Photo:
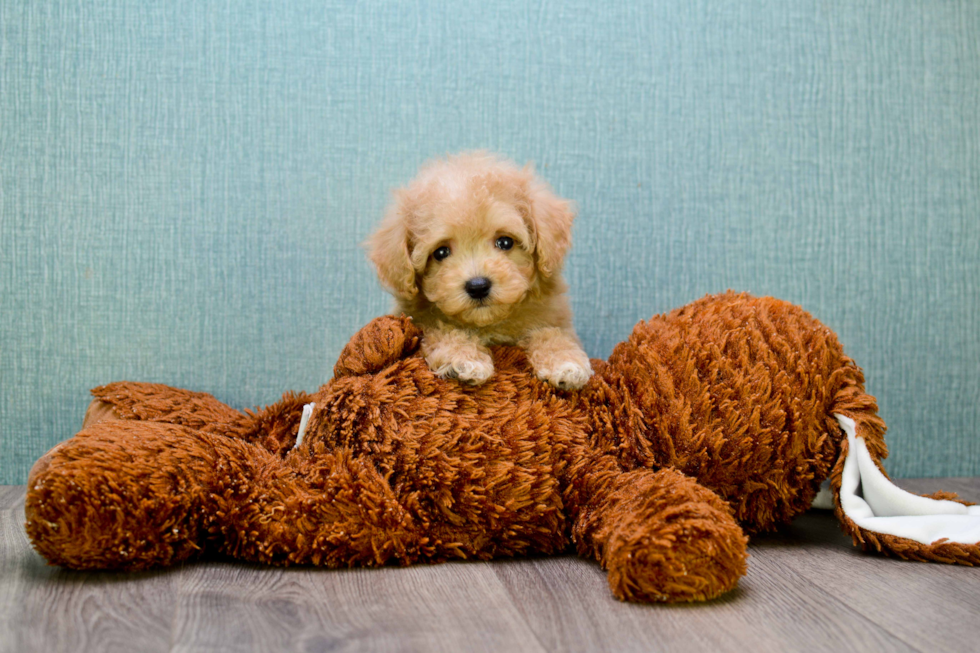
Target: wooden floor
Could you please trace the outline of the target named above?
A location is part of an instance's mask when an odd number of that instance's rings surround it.
[[[318,651],[632,651],[683,650],[728,651],[980,651],[980,569],[896,561],[864,554],[852,548],[829,513],[807,514],[776,535],[754,539],[749,572],[736,591],[712,603],[689,605],[631,605],[612,599],[603,573],[595,564],[572,556],[371,570],[274,569],[226,562],[202,562],[151,573],[129,574],[71,572],[47,566],[29,546],[23,527],[23,487],[0,486],[0,651]],[[912,491],[948,489],[974,500],[980,499],[980,479],[934,479],[899,482]]]

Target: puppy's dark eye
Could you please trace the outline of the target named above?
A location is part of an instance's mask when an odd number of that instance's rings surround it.
[[[513,247],[514,243],[513,239],[507,236],[502,236],[497,239],[495,243],[496,247],[502,250],[509,250]]]
[[[447,246],[441,246],[434,251],[432,255],[436,261],[441,261],[445,259],[450,256],[451,252],[450,248]]]

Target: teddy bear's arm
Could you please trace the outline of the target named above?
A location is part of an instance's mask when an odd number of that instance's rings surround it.
[[[283,455],[294,446],[304,405],[310,401],[310,395],[302,392],[286,392],[278,402],[262,408],[242,411],[234,409],[207,393],[191,391],[159,384],[123,381],[101,386],[91,391],[94,398],[88,409],[82,425],[83,431],[102,422],[120,420],[154,422],[183,426],[188,429],[241,439],[254,443],[277,455]]]
[[[334,368],[334,376],[338,378],[347,376],[367,374],[379,372],[393,363],[413,353],[418,349],[421,338],[421,330],[413,324],[410,318],[403,316],[382,316],[371,321],[354,335],[342,351]]]
[[[579,554],[597,559],[606,570],[613,594],[621,600],[678,602],[710,599],[732,589],[746,570],[747,540],[725,501],[690,477],[671,469],[653,470],[642,468],[624,473],[612,456],[605,456],[584,467],[586,475],[575,484],[579,493],[587,495],[575,517],[573,535]]]
[[[98,403],[89,408],[83,427],[108,419],[136,420],[166,423],[184,426],[193,429],[205,429],[226,434],[243,436],[254,428],[252,417],[221,402],[208,393],[192,391],[154,383],[122,381],[95,388],[90,392]]]

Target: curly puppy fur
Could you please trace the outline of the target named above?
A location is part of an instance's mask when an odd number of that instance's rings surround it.
[[[477,151],[428,162],[408,186],[397,191],[382,224],[366,243],[383,285],[397,300],[396,312],[407,314],[424,332],[422,351],[431,369],[444,378],[453,377],[474,385],[488,381],[494,370],[489,345],[516,344],[524,348],[538,377],[564,390],[583,387],[593,372],[572,326],[572,318],[560,269],[569,246],[574,210],[570,202],[560,198],[536,175],[530,165],[520,168],[510,161]]]

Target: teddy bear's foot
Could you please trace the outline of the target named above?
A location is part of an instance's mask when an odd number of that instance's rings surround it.
[[[580,550],[591,548],[607,571],[612,593],[621,600],[674,602],[701,601],[714,598],[734,588],[746,570],[747,540],[724,500],[689,477],[672,470],[637,470],[623,475],[598,509],[591,512],[577,529]]]
[[[211,517],[204,508],[205,495],[198,478],[212,472],[207,449],[195,450],[186,446],[194,435],[184,427],[158,423],[140,423],[138,434],[130,420],[101,421],[51,450],[34,465],[29,476],[25,508],[27,532],[36,550],[51,563],[74,569],[115,569],[138,570],[172,564],[192,557],[202,549],[205,521]]]
[[[451,528],[440,531],[449,541],[445,545],[404,508],[371,459],[352,455],[348,448],[335,453],[320,447],[312,456],[307,443],[283,457],[247,441],[160,422],[118,419],[98,422],[45,454],[31,470],[25,504],[26,530],[36,550],[51,563],[74,569],[115,569],[133,571],[173,565],[207,551],[267,564],[311,564],[338,567],[444,560],[478,553],[459,542]]]

